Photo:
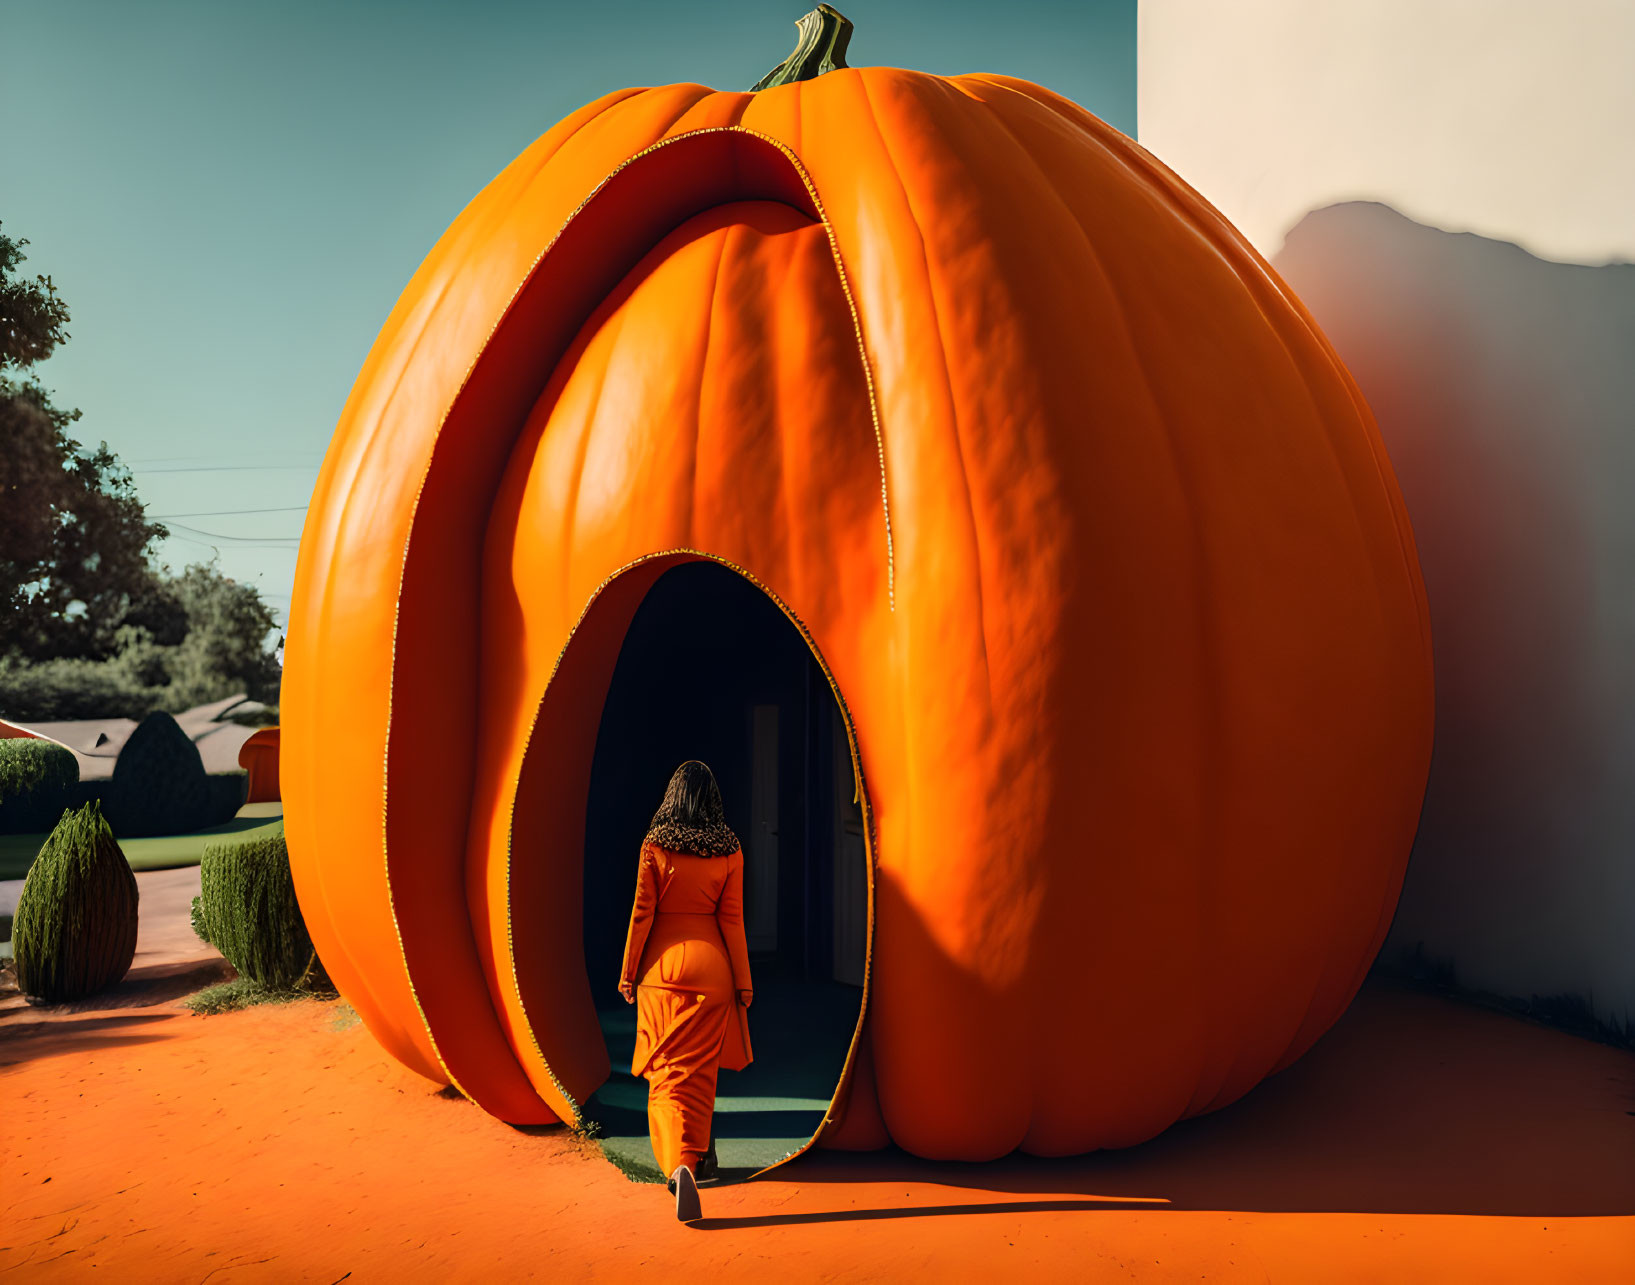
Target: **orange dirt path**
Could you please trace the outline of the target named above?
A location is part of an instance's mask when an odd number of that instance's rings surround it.
[[[359,1025],[336,1029],[341,1005],[311,1001],[201,1019],[169,1003],[57,1014],[12,1008],[0,1023],[1,1275],[12,1279],[234,1282],[617,1280],[674,1268],[697,1280],[1017,1279],[1630,1282],[1635,1267],[1635,1056],[1502,1015],[1370,983],[1344,1018],[1304,1059],[1223,1112],[1184,1123],[1144,1146],[1057,1162],[1016,1159],[989,1166],[929,1165],[898,1155],[815,1155],[756,1183],[702,1192],[707,1220],[693,1229],[674,1223],[662,1188],[633,1185],[556,1129],[513,1130],[398,1066]]]

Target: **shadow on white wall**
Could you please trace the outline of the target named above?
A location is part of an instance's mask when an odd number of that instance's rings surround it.
[[[1314,210],[1295,226],[1273,263],[1312,311],[1351,369],[1375,413],[1411,516],[1431,609],[1437,692],[1436,743],[1420,830],[1382,961],[1401,961],[1422,942],[1424,956],[1453,962],[1459,984],[1512,997],[1578,995],[1601,1021],[1626,1025],[1635,1011],[1635,265],[1579,266],[1544,261],[1509,243],[1421,226],[1385,205],[1358,202]]]

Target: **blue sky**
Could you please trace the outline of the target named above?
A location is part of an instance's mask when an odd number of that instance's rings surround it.
[[[72,310],[71,341],[38,372],[62,405],[81,408],[80,440],[108,442],[132,468],[149,512],[174,528],[159,555],[174,568],[217,557],[226,574],[257,584],[283,619],[304,508],[341,405],[378,329],[421,258],[469,199],[532,140],[576,107],[618,87],[687,81],[743,89],[787,55],[808,0],[595,1],[580,3],[175,2],[171,0],[0,0],[5,56],[0,82],[0,227],[30,242],[25,272],[50,274]],[[839,6],[856,25],[848,60],[854,65],[898,65],[946,74],[982,70],[1017,75],[1061,92],[1130,134],[1135,133],[1135,0],[1008,0],[852,0]]]

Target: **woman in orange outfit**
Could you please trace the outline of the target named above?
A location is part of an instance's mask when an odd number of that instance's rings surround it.
[[[619,991],[639,1008],[633,1073],[649,1080],[648,1111],[652,1147],[676,1200],[677,1217],[686,1222],[701,1216],[695,1173],[709,1146],[718,1068],[741,1069],[752,1060],[747,1018],[752,989],[742,911],[743,854],[737,837],[725,822],[720,794],[712,773],[703,763],[689,760],[676,769],[643,841]]]

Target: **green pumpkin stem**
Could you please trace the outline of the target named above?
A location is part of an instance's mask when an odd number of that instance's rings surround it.
[[[797,21],[798,39],[795,49],[786,59],[752,86],[753,92],[798,81],[814,79],[830,71],[846,68],[845,55],[854,25],[829,4],[820,4]]]

